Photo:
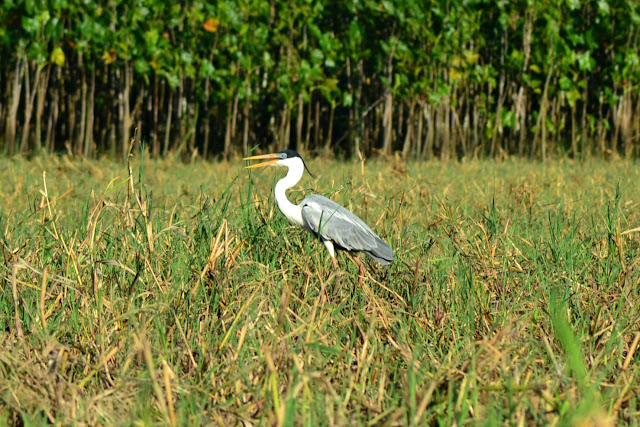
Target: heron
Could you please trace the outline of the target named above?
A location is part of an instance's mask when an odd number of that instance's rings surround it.
[[[394,257],[394,253],[390,246],[381,239],[364,221],[344,207],[326,197],[316,194],[312,194],[306,197],[297,205],[291,202],[286,196],[286,192],[300,181],[306,169],[309,174],[313,176],[306,165],[300,154],[293,150],[285,150],[276,153],[257,155],[244,158],[245,161],[256,160],[269,160],[265,162],[246,166],[247,169],[269,166],[287,167],[288,171],[285,177],[279,180],[275,185],[274,192],[278,208],[291,223],[311,233],[323,242],[330,255],[334,265],[338,269],[336,258],[336,249],[353,253],[362,252],[382,265],[387,265],[391,263]],[[360,268],[360,278],[364,277],[364,264],[356,257],[352,257]]]

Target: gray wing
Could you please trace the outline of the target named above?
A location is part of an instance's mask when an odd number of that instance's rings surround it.
[[[320,195],[310,195],[301,202],[302,218],[311,231],[322,239],[332,241],[340,247],[349,251],[362,251],[383,265],[387,265],[393,260],[394,254],[393,250],[358,217],[345,208],[325,197]]]

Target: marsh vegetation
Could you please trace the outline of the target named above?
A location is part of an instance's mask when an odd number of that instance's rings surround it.
[[[269,170],[256,175],[242,169],[243,164],[146,160],[131,158],[131,176],[123,163],[62,158],[0,159],[0,230],[1,275],[0,308],[0,423],[157,424],[347,424],[506,423],[545,424],[586,420],[634,425],[639,417],[640,261],[640,171],[629,162],[567,161],[532,163],[517,161],[423,162],[379,161],[348,163],[316,159],[308,163],[319,179],[306,178],[291,194],[298,200],[311,191],[324,194],[358,213],[396,250],[396,259],[387,269],[370,262],[364,284],[357,286],[357,266],[342,257],[344,273],[340,286],[323,245],[287,222],[270,197],[279,170]]]

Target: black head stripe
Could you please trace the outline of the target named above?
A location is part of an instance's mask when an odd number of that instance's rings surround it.
[[[316,176],[315,175],[311,173],[303,159],[303,164],[305,168],[311,177],[316,178]]]
[[[285,155],[284,159],[285,158],[292,158],[296,157],[300,158],[303,162],[303,164],[308,173],[314,178],[316,178],[316,176],[311,173],[306,164],[301,156],[297,151],[293,150],[284,150],[277,153],[280,155]]]
[[[283,150],[278,153],[279,155],[283,155],[283,154],[287,157],[283,157],[286,158],[301,157],[299,153],[298,153],[294,150]]]

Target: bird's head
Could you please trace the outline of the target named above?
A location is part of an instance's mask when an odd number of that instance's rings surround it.
[[[268,161],[247,166],[244,168],[255,168],[269,166],[283,166],[289,168],[299,168],[304,167],[313,178],[315,176],[310,172],[300,154],[293,150],[285,150],[275,153],[252,156],[244,158],[243,160],[257,160],[266,159]]]

